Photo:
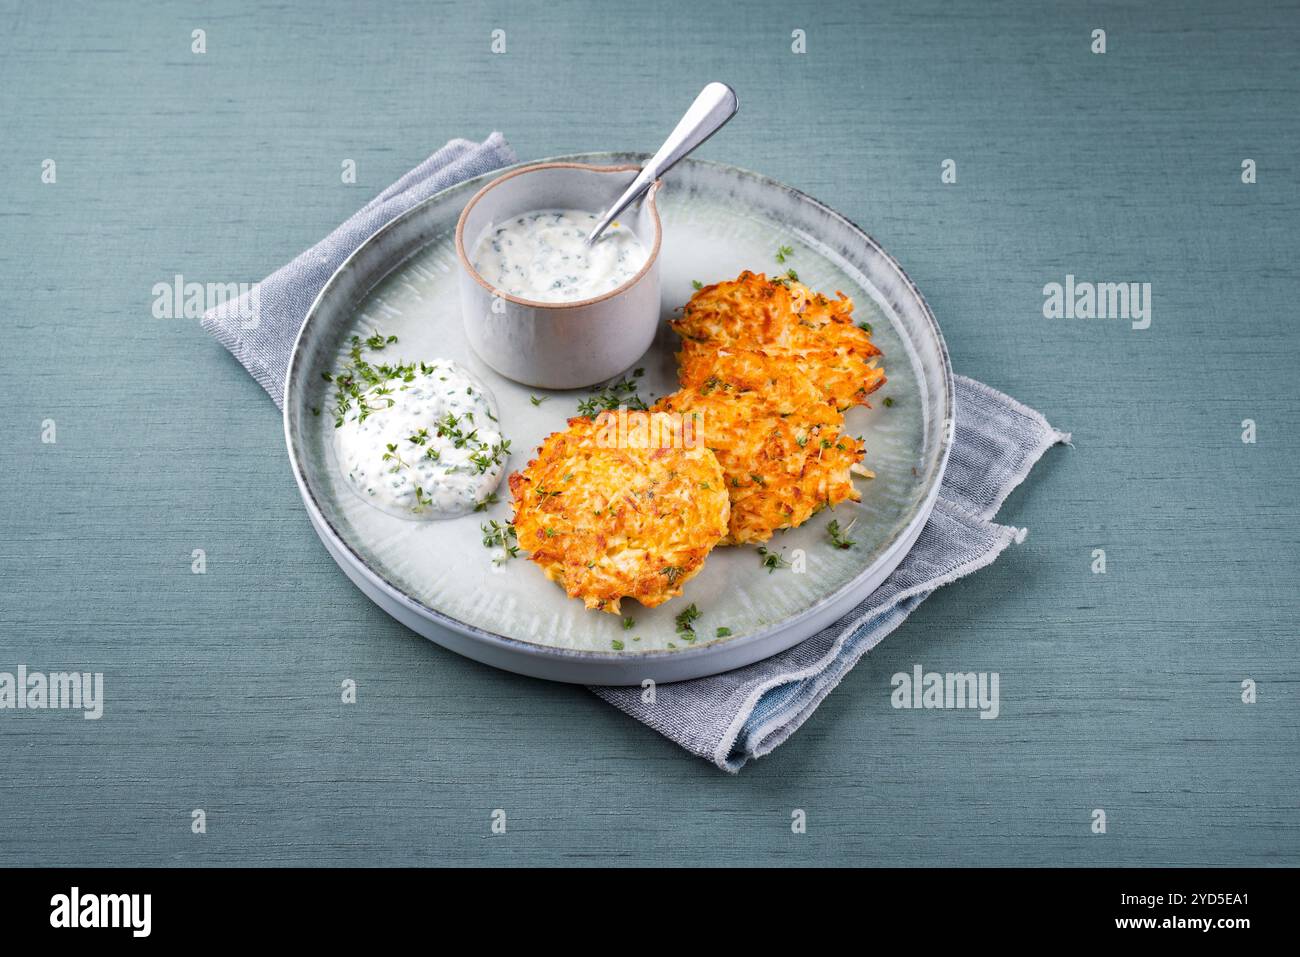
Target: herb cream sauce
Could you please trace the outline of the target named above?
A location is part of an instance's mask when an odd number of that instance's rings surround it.
[[[599,220],[598,214],[577,210],[543,210],[524,214],[490,227],[478,243],[472,258],[475,271],[495,289],[513,296],[539,302],[571,302],[593,298],[612,291],[634,277],[646,263],[649,253],[634,232],[622,223],[613,223],[591,248],[583,241]]]
[[[361,496],[383,510],[409,518],[436,519],[464,514],[487,502],[502,478],[510,448],[499,429],[495,401],[483,384],[451,360],[437,359],[412,365],[404,375],[378,382],[351,398],[337,420],[333,441],[338,461],[349,483]]]

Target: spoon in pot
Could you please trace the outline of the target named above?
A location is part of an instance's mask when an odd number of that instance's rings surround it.
[[[585,245],[589,247],[594,244],[609,225],[631,204],[647,192],[654,182],[726,124],[738,111],[738,99],[732,87],[720,82],[710,82],[701,92],[660,148],[642,169],[623,194],[611,205],[585,240]]]

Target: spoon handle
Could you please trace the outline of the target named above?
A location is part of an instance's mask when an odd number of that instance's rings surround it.
[[[712,82],[706,85],[663,144],[620,197],[605,213],[585,241],[588,246],[594,243],[608,226],[633,202],[646,192],[654,182],[726,124],[738,111],[738,99],[732,87],[720,82]]]

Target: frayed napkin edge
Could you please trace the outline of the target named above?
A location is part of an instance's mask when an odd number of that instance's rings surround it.
[[[1037,425],[1041,434],[1037,443],[1025,454],[1020,466],[1008,475],[998,496],[986,507],[975,513],[976,517],[987,521],[994,517],[1011,493],[1020,486],[1047,450],[1057,444],[1063,444],[1073,449],[1072,433],[1058,430],[1050,424],[1044,415],[1007,394],[981,381],[959,375],[955,376],[972,389],[1008,406]]]

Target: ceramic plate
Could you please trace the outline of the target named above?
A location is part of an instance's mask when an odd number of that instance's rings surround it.
[[[925,301],[895,261],[861,230],[826,206],[781,183],[738,168],[688,159],[667,175],[658,201],[663,222],[662,311],[665,320],[692,296],[693,284],[733,278],[745,268],[771,273],[791,268],[813,289],[852,296],[857,320],[871,323],[889,381],[872,399],[875,408],[849,411],[845,431],[864,438],[875,480],[855,478],[863,499],[818,514],[801,528],[778,533],[767,547],[791,564],[772,569],[754,547],[717,547],[682,596],[652,610],[626,599],[627,629],[621,617],[585,609],[523,557],[497,564],[482,542],[484,521],[509,521],[512,511],[504,481],[500,503],[483,512],[443,521],[410,521],[379,511],[353,492],[334,460],[332,431],[329,392],[321,373],[334,369],[348,338],[355,333],[395,335],[394,355],[407,361],[449,358],[461,363],[491,387],[499,404],[501,424],[514,449],[509,470],[521,469],[547,434],[562,428],[589,391],[547,392],[518,385],[494,373],[470,351],[459,316],[454,229],[463,205],[498,172],[469,181],[428,199],[378,231],[339,268],[311,308],[295,347],[286,389],[285,428],[291,462],[312,522],[339,566],[379,605],[415,631],[466,656],[509,670],[556,680],[597,684],[682,680],[732,669],[782,651],[845,615],[883,581],[915,541],[934,504],[952,436],[952,376],[940,331]],[[667,324],[640,362],[639,393],[647,402],[676,389],[675,338]],[[606,153],[557,158],[604,165],[645,161],[644,155]],[[699,610],[693,643],[679,637],[674,618],[692,603]],[[852,549],[833,548],[826,529],[832,519],[851,529]],[[775,258],[781,246],[794,248],[781,266]]]

